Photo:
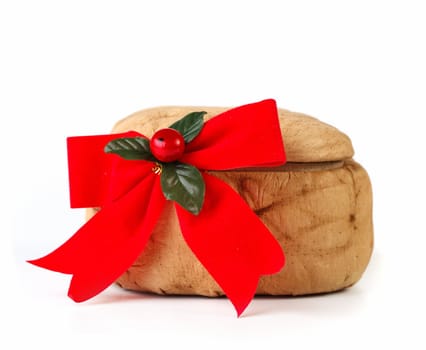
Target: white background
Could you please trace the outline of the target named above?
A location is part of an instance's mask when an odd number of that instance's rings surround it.
[[[408,349],[424,349],[425,311],[425,171],[426,63],[426,14],[421,1],[171,1],[2,1],[0,5],[0,51],[1,253],[0,319],[5,322],[0,331],[2,344],[11,339],[11,348],[59,349],[146,348],[227,348],[231,347],[301,349],[347,349],[396,346]],[[346,292],[316,297],[267,299],[256,297],[241,319],[237,319],[229,300],[223,299],[157,297],[124,292],[113,287],[88,303],[76,304],[66,297],[69,277],[33,267],[23,261],[47,253],[68,238],[83,223],[83,211],[68,209],[65,136],[107,133],[117,120],[139,109],[166,104],[235,106],[274,97],[281,107],[310,114],[336,126],[352,137],[357,159],[370,172],[374,193],[375,248],[370,265],[361,281]]]

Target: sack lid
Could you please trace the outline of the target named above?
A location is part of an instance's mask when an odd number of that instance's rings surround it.
[[[286,151],[287,161],[293,163],[330,162],[348,159],[353,157],[354,152],[350,138],[336,128],[307,115],[301,113],[293,112],[283,109],[279,109],[279,114],[281,129]],[[113,129],[113,133],[118,133],[133,130],[139,132],[148,137],[150,137],[159,129],[167,127],[177,120],[189,113],[195,111],[206,111],[205,121],[229,109],[222,107],[178,106],[165,106],[141,110],[123,119],[116,124]]]

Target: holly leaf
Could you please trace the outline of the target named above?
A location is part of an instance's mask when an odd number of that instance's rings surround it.
[[[192,112],[188,114],[181,119],[169,126],[169,128],[175,129],[181,133],[186,143],[191,142],[200,132],[203,127],[204,122],[202,117],[208,112],[202,111],[200,112]]]
[[[118,138],[111,141],[105,146],[104,151],[107,153],[113,153],[118,155],[125,159],[130,160],[146,160],[155,161],[155,157],[151,153],[148,139],[141,137],[134,137],[130,138]]]
[[[173,163],[166,163],[162,164],[163,169],[162,171],[160,180],[163,193],[167,200],[173,200],[179,204],[194,215],[198,215],[202,208],[205,194],[205,184],[201,174],[198,169],[191,165],[177,162]]]

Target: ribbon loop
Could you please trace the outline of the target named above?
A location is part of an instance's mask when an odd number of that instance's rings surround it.
[[[201,169],[212,170],[225,170],[249,167],[263,167],[283,165],[286,160],[279,122],[277,117],[278,113],[275,101],[270,99],[255,103],[246,105],[229,110],[211,119],[206,123],[198,137],[188,144],[182,162],[191,164]]]
[[[108,188],[110,188],[110,177],[111,173],[115,167],[113,163],[117,163],[117,156],[110,154],[105,154],[104,149],[105,145],[111,140],[122,137],[131,137],[140,136],[140,134],[132,131],[124,133],[103,135],[68,137],[67,141],[69,178],[70,198],[70,204],[71,208],[82,208],[102,206],[107,199],[109,193]],[[134,172],[134,164],[128,164],[128,171]]]

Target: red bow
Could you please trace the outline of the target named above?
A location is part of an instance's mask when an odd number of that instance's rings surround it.
[[[229,298],[240,315],[254,297],[260,275],[276,273],[284,266],[285,258],[280,245],[265,226],[236,192],[225,183],[203,170],[225,170],[247,167],[281,166],[286,161],[275,100],[266,100],[226,111],[206,122],[200,134],[188,144],[180,162],[190,164],[201,170],[206,189],[203,207],[199,215],[193,215],[175,203],[175,207],[184,239],[197,257]],[[65,243],[47,256],[29,262],[44,268],[72,275],[68,296],[79,303],[99,294],[127,270],[142,252],[160,216],[166,200],[160,187],[160,177],[153,172],[153,162],[143,160],[135,161],[125,160],[113,154],[105,154],[104,147],[110,140],[125,136],[142,136],[136,132],[68,138],[68,149],[71,207],[102,207],[100,211],[84,225]]]

